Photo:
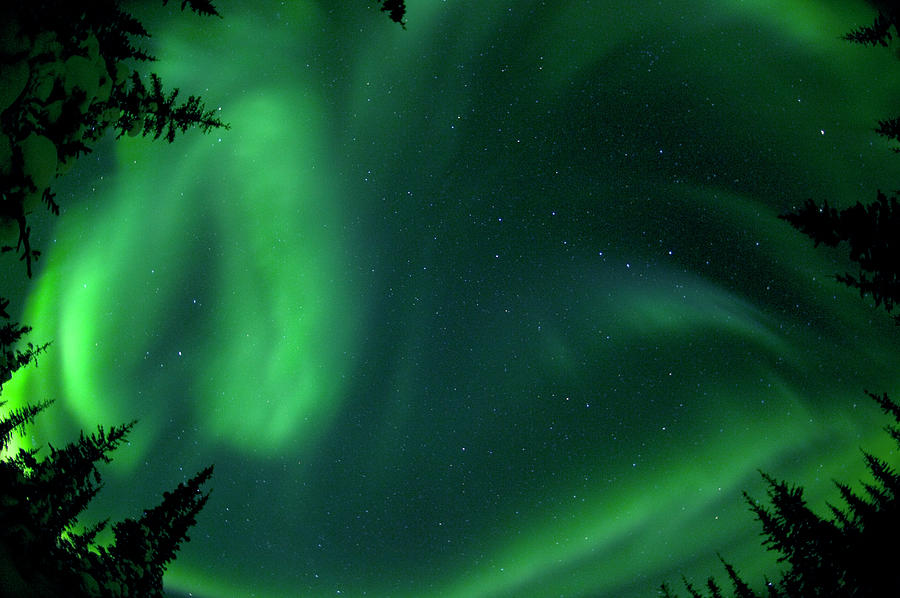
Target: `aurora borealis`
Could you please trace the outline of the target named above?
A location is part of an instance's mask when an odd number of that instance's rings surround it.
[[[898,335],[890,318],[829,277],[847,267],[841,252],[817,247],[776,216],[812,197],[842,208],[897,187],[898,158],[872,130],[877,119],[895,115],[900,64],[890,50],[853,46],[838,37],[874,17],[865,2],[786,0],[483,2],[409,1],[406,31],[362,0],[336,8],[325,2],[218,3],[223,19],[205,19],[145,2],[135,13],[153,34],[150,46],[162,81],[219,107],[231,130],[180,136],[172,145],[133,137],[106,141],[55,186],[64,213],[33,234],[44,255],[20,297],[33,342],[54,341],[47,355],[3,388],[11,405],[56,397],[26,442],[60,444],[84,429],[138,419],[129,446],[117,450],[90,516],[120,520],[158,502],[160,494],[214,462],[211,498],[165,579],[173,596],[244,597],[548,598],[653,596],[660,582],[723,576],[717,551],[753,581],[774,567],[740,491],[765,498],[758,468],[804,485],[814,507],[836,498],[830,480],[855,481],[865,475],[859,448],[888,450],[880,415],[861,390],[898,394]],[[22,279],[20,263],[3,264]]]

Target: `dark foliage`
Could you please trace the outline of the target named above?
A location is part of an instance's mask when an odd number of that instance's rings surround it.
[[[199,14],[206,16],[221,16],[209,0],[183,0],[181,4],[181,10],[183,11],[187,5],[191,10]],[[164,5],[168,4],[169,0],[163,0]]]
[[[900,28],[898,28],[898,18],[900,18],[900,13],[896,8],[885,2],[886,6],[880,9],[872,25],[859,27],[842,36],[842,39],[865,45],[879,45],[887,47],[893,38],[890,28],[893,28],[895,33],[900,32]]]
[[[14,35],[8,40],[0,40],[0,63],[27,75],[19,94],[10,106],[0,106],[0,140],[9,137],[12,152],[4,165],[0,159],[0,223],[15,223],[19,233],[16,245],[2,245],[2,252],[14,251],[26,265],[27,276],[32,276],[32,265],[41,254],[31,247],[28,219],[31,214],[31,198],[37,197],[56,215],[59,209],[47,180],[36,181],[32,175],[35,165],[27,162],[21,144],[28,138],[37,136],[54,144],[59,169],[92,150],[92,146],[112,127],[117,130],[117,138],[125,134],[161,137],[172,143],[177,133],[196,127],[206,132],[213,128],[229,128],[212,110],[207,110],[199,97],[191,95],[183,104],[175,105],[178,89],[166,94],[158,77],[151,73],[148,87],[139,73],[127,65],[129,61],[154,61],[153,57],[134,44],[150,35],[141,23],[121,7],[117,0],[48,0],[40,2],[0,2],[0,19]],[[81,65],[101,65],[94,81],[83,88],[66,81],[67,66],[77,57],[86,59]],[[376,0],[391,19],[404,27],[405,4],[404,0]],[[189,8],[199,15],[221,17],[211,0],[182,0],[181,9]]]
[[[102,554],[117,566],[112,579],[119,575],[125,577],[129,587],[139,591],[134,595],[145,596],[156,596],[162,587],[162,576],[166,565],[173,560],[181,542],[190,540],[187,532],[196,522],[196,516],[206,503],[209,495],[201,492],[200,488],[212,475],[213,469],[210,465],[185,483],[180,484],[173,492],[164,492],[162,504],[146,512],[139,520],[127,519],[112,526],[116,542]],[[154,565],[147,570],[136,574],[128,569],[127,564],[145,562],[149,558]]]
[[[40,198],[55,215],[60,211],[46,179],[36,180],[35,172],[50,168],[53,176],[83,154],[87,154],[110,127],[117,129],[119,136],[126,133],[148,135],[174,142],[176,132],[184,132],[196,126],[205,132],[212,128],[229,128],[203,105],[199,97],[191,95],[182,105],[176,105],[177,89],[166,95],[158,76],[151,74],[148,88],[139,74],[128,65],[128,61],[153,61],[153,57],[133,44],[150,35],[141,23],[112,0],[88,0],[80,2],[50,0],[43,2],[2,2],[0,18],[14,35],[0,46],[0,63],[8,66],[10,72],[23,72],[25,78],[19,81],[22,90],[10,105],[0,107],[0,132],[11,144],[8,162],[0,165],[0,222],[15,222],[19,231],[17,244],[2,246],[2,252],[15,251],[26,264],[27,276],[32,276],[32,263],[39,258],[39,252],[31,248],[29,218],[34,197]],[[57,154],[48,158],[45,151],[39,163],[23,147],[30,138],[54,146]],[[210,0],[184,0],[180,5],[203,15],[219,15]]]
[[[893,141],[900,142],[900,117],[895,117],[890,119],[878,121],[878,126],[874,129],[876,133]],[[896,153],[900,153],[900,147],[892,147],[891,150]]]
[[[846,484],[835,482],[846,505],[843,509],[828,504],[832,516],[826,519],[811,510],[804,499],[802,487],[779,481],[764,473],[769,506],[765,506],[745,493],[745,498],[762,527],[763,545],[780,555],[777,560],[786,566],[778,582],[764,580],[765,593],[758,593],[738,575],[732,565],[722,560],[733,587],[732,597],[741,598],[812,598],[816,597],[849,598],[900,596],[900,573],[892,550],[900,524],[900,474],[886,462],[864,451],[864,458],[875,483],[863,483],[864,495],[855,494]],[[900,424],[900,406],[884,394],[880,396],[865,392]],[[723,591],[711,577],[707,583],[710,598],[724,597]],[[892,425],[885,428],[900,448],[900,427]],[[703,598],[703,594],[684,579],[686,590],[694,598]],[[676,597],[668,585],[662,584],[660,594],[668,598]]]
[[[212,475],[212,467],[208,467],[170,493],[166,492],[160,505],[144,513],[138,520],[128,519],[112,526],[115,542],[109,547],[96,544],[95,537],[107,526],[105,522],[79,533],[74,531],[78,517],[101,488],[101,479],[96,463],[110,461],[108,453],[124,441],[134,422],[89,434],[81,434],[78,441],[59,449],[49,446],[49,457],[39,459],[37,450],[21,449],[0,459],[0,559],[4,559],[0,595],[45,597],[70,596],[74,598],[112,596],[141,598],[162,596],[162,578],[166,565],[172,561],[181,542],[189,540],[187,533],[209,497],[199,489]],[[45,348],[28,344],[25,352],[13,348],[29,329],[8,321],[0,331],[0,381],[7,382],[15,371],[35,361],[35,356]],[[52,401],[11,410],[0,419],[0,453],[8,452],[14,434],[24,434],[26,428]],[[0,299],[0,316],[8,320],[8,300]]]
[[[831,517],[822,517],[809,508],[803,496],[803,488],[781,481],[761,472],[767,486],[768,507],[744,493],[745,499],[762,527],[763,545],[780,555],[777,560],[783,568],[777,581],[764,578],[762,594],[747,584],[729,563],[722,561],[733,587],[732,596],[739,598],[859,598],[900,596],[900,573],[893,548],[900,526],[900,475],[888,462],[864,451],[863,457],[874,481],[862,483],[864,494],[855,493],[847,484],[835,482],[845,507],[827,504]],[[879,191],[875,202],[869,205],[861,204],[839,211],[824,202],[819,206],[809,198],[800,210],[780,217],[814,240],[815,247],[822,243],[833,248],[845,241],[850,245],[850,259],[859,265],[859,275],[836,275],[838,281],[858,289],[862,296],[869,295],[889,312],[900,299],[900,210],[896,196],[888,197]],[[888,46],[893,37],[891,29],[900,34],[900,14],[893,3],[881,2],[882,7],[872,26],[862,27],[844,36],[848,40],[862,44]],[[884,394],[865,393],[900,425],[900,406]],[[900,118],[879,122],[878,134],[900,141]],[[724,597],[722,590],[711,577],[707,583],[711,598]],[[900,448],[900,426],[892,424],[884,428]],[[685,587],[691,598],[703,598],[703,594],[683,577]],[[659,595],[669,598],[676,597],[667,584],[662,584]]]
[[[860,27],[844,35],[842,39],[865,45],[889,47],[895,35],[900,34],[900,9],[892,2],[879,2],[879,11],[872,25]],[[876,133],[896,142],[900,142],[900,116],[890,119],[878,121],[878,127],[874,129]],[[900,148],[894,146],[893,151],[900,152]]]
[[[391,20],[401,25],[405,30],[405,23],[403,20],[405,16],[406,8],[404,0],[376,0],[381,6],[381,11],[388,13]]]
[[[859,265],[858,275],[848,273],[835,275],[836,280],[859,291],[861,296],[871,295],[876,307],[882,306],[890,313],[900,298],[900,212],[896,196],[887,196],[879,190],[875,202],[867,205],[858,202],[855,206],[839,211],[832,207],[824,200],[820,206],[811,199],[807,199],[802,208],[794,212],[781,215],[782,219],[813,239],[815,247],[822,243],[833,248],[843,241],[850,245],[850,259]],[[866,45],[888,46],[893,38],[892,30],[900,35],[900,9],[892,2],[874,2],[879,10],[872,25],[858,28],[843,36],[847,40]],[[900,117],[878,121],[875,133],[900,143]],[[893,317],[900,326],[900,314]],[[900,148],[892,148],[896,152],[900,152]]]
[[[125,62],[156,60],[132,44],[150,35],[140,22],[121,8],[117,0],[49,0],[37,2],[0,2],[0,23],[4,24],[0,45],[0,65],[4,72],[4,103],[0,107],[0,224],[15,223],[19,229],[17,245],[0,247],[2,254],[14,250],[26,264],[27,277],[32,277],[32,264],[41,254],[31,248],[28,218],[36,198],[57,216],[60,211],[49,181],[82,155],[112,127],[120,136],[139,134],[173,142],[177,133],[197,126],[204,132],[226,125],[194,95],[177,105],[178,88],[167,94],[155,73],[145,79]],[[10,455],[12,442],[52,401],[10,410],[0,418],[0,596],[42,598],[163,597],[162,576],[210,496],[200,489],[213,475],[211,465],[163,496],[162,502],[137,518],[112,524],[113,543],[104,546],[95,541],[109,521],[78,532],[78,519],[102,485],[96,463],[110,461],[108,454],[124,441],[135,422],[86,435],[60,449],[50,446],[47,458],[39,458],[38,451],[21,449]],[[9,320],[8,300],[0,297],[0,390],[16,371],[33,362],[48,345],[22,344],[30,328]],[[210,0],[183,0],[180,5],[204,16],[220,16]],[[391,19],[403,25],[406,4],[401,0],[379,0]]]
[[[4,595],[20,595],[27,590],[31,596],[69,596],[73,598],[109,596],[155,598],[163,596],[162,578],[167,564],[172,561],[180,544],[189,540],[187,533],[209,497],[199,489],[212,476],[212,467],[208,467],[172,491],[164,493],[162,504],[147,511],[138,519],[127,519],[112,526],[114,541],[110,546],[98,545],[94,539],[108,525],[105,521],[82,532],[75,531],[78,517],[101,488],[101,479],[96,463],[110,461],[108,454],[124,441],[135,422],[105,430],[100,426],[95,434],[81,434],[79,440],[60,449],[50,446],[50,455],[40,460],[37,450],[19,449],[17,453],[0,460],[0,550],[9,561]],[[0,420],[0,451],[7,451],[14,430],[21,432],[49,402],[12,411]]]
[[[859,291],[861,296],[871,295],[876,306],[883,306],[889,313],[900,300],[900,207],[895,196],[888,197],[879,191],[875,202],[866,206],[859,203],[849,208],[839,211],[824,202],[821,206],[809,199],[799,211],[779,216],[801,232],[811,237],[816,247],[821,243],[834,248],[841,242],[848,242],[850,249],[850,259],[860,265],[857,276],[848,273],[836,275],[838,281]],[[895,316],[896,323],[900,324],[900,316]]]
[[[118,138],[131,131],[136,131],[145,136],[152,134],[154,139],[159,139],[165,131],[164,137],[169,143],[174,142],[177,130],[183,133],[196,125],[205,133],[214,128],[226,126],[215,116],[214,110],[205,111],[199,97],[191,95],[183,105],[176,105],[175,100],[180,90],[176,88],[168,96],[163,92],[162,83],[156,74],[150,74],[150,88],[145,88],[141,76],[134,71],[129,79],[130,85],[114,89],[113,94],[122,94],[114,99],[122,114],[115,123]],[[104,128],[110,123],[102,123]]]
[[[49,343],[37,347],[28,341],[24,350],[18,348],[25,334],[31,331],[30,327],[21,325],[17,322],[10,321],[10,317],[6,310],[10,301],[0,296],[0,320],[6,320],[0,327],[0,391],[3,386],[11,377],[14,372],[32,362],[36,363],[36,357],[48,347]]]

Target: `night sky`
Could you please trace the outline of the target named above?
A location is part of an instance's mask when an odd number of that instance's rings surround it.
[[[48,353],[4,388],[11,405],[56,397],[24,443],[59,445],[101,424],[140,422],[103,472],[106,485],[85,520],[132,518],[206,464],[215,463],[211,498],[165,579],[174,596],[233,597],[557,598],[654,596],[660,582],[725,577],[717,551],[754,582],[775,569],[740,492],[766,497],[759,469],[804,485],[815,508],[837,497],[830,480],[855,481],[865,475],[860,446],[888,457],[884,419],[862,389],[897,394],[900,339],[891,318],[830,277],[849,267],[842,252],[819,247],[776,217],[811,197],[842,208],[897,188],[898,156],[872,131],[877,119],[897,115],[900,63],[889,49],[853,46],[838,37],[875,16],[863,1],[772,0],[408,2],[407,31],[363,0],[356,2],[219,2],[221,20],[145,3],[135,12],[155,36],[143,46],[161,59],[151,66],[168,86],[201,95],[232,129],[180,136],[174,144],[137,138],[104,141],[56,185],[62,216],[36,215],[34,241],[44,253],[19,302],[33,342],[54,341]],[[18,279],[25,267],[6,259]]]

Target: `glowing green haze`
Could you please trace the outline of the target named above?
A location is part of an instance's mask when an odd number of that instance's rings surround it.
[[[661,581],[719,573],[718,551],[750,577],[772,568],[739,493],[762,494],[757,468],[805,484],[814,505],[835,497],[829,481],[863,476],[858,447],[884,448],[878,415],[861,389],[897,392],[898,336],[889,319],[828,277],[845,266],[837,253],[814,248],[776,216],[812,196],[839,206],[874,199],[876,189],[894,189],[896,160],[870,129],[890,112],[900,66],[889,52],[850,46],[837,37],[871,17],[863,2],[663,2],[609,2],[410,3],[406,32],[361,2],[354,9],[301,1],[220,7],[225,18],[205,20],[144,7],[162,80],[219,107],[232,130],[184,136],[171,145],[128,138],[103,147],[59,185],[67,210],[44,236],[42,260],[23,315],[35,341],[55,341],[40,367],[20,374],[3,395],[14,403],[58,397],[28,443],[62,442],[82,428],[139,419],[131,441],[109,468],[94,516],[128,517],[207,463],[216,463],[212,498],[166,579],[173,594],[215,597],[346,596],[501,598],[652,596]]]

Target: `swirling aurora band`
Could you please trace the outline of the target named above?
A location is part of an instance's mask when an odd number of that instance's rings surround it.
[[[26,443],[63,442],[82,428],[139,419],[130,445],[119,450],[92,515],[122,519],[210,461],[217,463],[212,498],[166,579],[170,590],[206,596],[433,596],[450,597],[649,596],[661,581],[718,572],[717,550],[750,576],[771,567],[739,491],[762,494],[757,468],[804,483],[814,505],[834,496],[829,479],[855,480],[864,475],[857,447],[885,448],[876,408],[867,404],[861,388],[896,390],[897,335],[888,319],[827,277],[844,266],[837,253],[815,249],[776,216],[811,195],[847,205],[891,186],[894,159],[870,129],[887,112],[900,69],[890,54],[843,44],[837,36],[872,16],[861,2],[797,2],[591,3],[487,2],[477,8],[411,1],[406,32],[364,6],[331,11],[322,3],[259,3],[255,9],[222,6],[223,20],[146,14],[162,79],[220,105],[231,131],[187,136],[170,145],[128,138],[103,146],[59,184],[66,211],[42,237],[45,254],[22,315],[36,341],[55,341],[38,368],[21,373],[3,394],[12,404],[57,397]]]

